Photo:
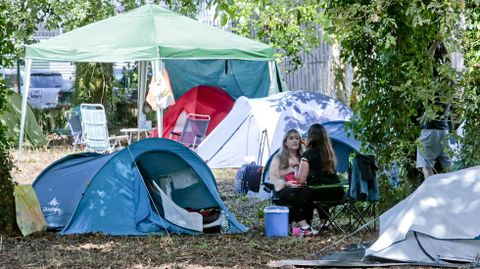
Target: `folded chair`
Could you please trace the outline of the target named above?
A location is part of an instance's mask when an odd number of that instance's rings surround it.
[[[52,130],[53,132],[54,137],[53,138],[48,140],[47,144],[47,148],[58,143],[59,142],[63,143],[62,144],[69,140],[69,136],[71,135],[71,132],[67,125],[65,128],[57,128]]]
[[[187,147],[194,149],[202,142],[206,135],[206,133],[210,120],[210,115],[198,114],[191,113],[187,115],[185,124],[181,133],[175,132],[170,132],[170,138],[179,142],[183,144]]]
[[[107,125],[107,121],[105,111],[103,105],[99,104],[81,104],[80,108],[81,116],[81,122],[83,141],[86,148],[98,152],[111,152],[117,147],[121,147],[121,141],[128,141],[128,135],[115,136],[109,137]]]

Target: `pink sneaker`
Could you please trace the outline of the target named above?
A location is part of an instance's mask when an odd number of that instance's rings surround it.
[[[292,235],[297,236],[297,237],[301,235],[302,233],[302,229],[299,227],[292,227]]]

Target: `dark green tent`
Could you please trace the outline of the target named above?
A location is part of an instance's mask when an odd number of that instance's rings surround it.
[[[5,110],[0,113],[0,120],[3,124],[7,126],[6,135],[14,141],[15,145],[18,145],[18,140],[20,133],[18,122],[20,122],[21,113],[22,97],[17,93],[10,90],[7,94],[7,100]],[[42,146],[46,145],[47,141],[44,135],[43,135],[41,127],[38,124],[32,110],[30,106],[28,106],[27,111],[27,120],[25,125],[26,135],[27,139],[32,146]]]

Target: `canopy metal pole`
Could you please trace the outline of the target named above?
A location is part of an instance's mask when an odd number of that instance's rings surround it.
[[[145,99],[145,95],[147,84],[147,62],[145,61],[142,61],[138,62],[138,78],[137,93],[138,91],[137,98],[137,103],[138,113],[137,122],[137,126],[139,129],[145,127],[141,125],[145,124],[142,122],[143,114],[143,110]]]
[[[32,59],[28,58],[25,58],[25,67],[24,80],[25,82],[23,91],[22,102],[21,116],[20,127],[19,146],[18,151],[17,162],[20,163],[21,159],[23,145],[25,126],[27,107],[27,100],[29,92],[30,84],[30,78]],[[19,84],[19,92],[21,87],[20,82]],[[20,79],[17,80],[20,81]]]
[[[160,81],[163,76],[164,68],[164,64],[162,60],[155,60],[151,62],[152,68],[152,73],[153,81],[158,82]],[[156,110],[157,124],[158,136],[156,137],[162,137],[163,133],[163,108],[160,104],[159,100],[161,96],[157,99],[156,97]]]

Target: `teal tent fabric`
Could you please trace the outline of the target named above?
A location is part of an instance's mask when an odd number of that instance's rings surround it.
[[[189,61],[179,60],[166,60],[165,64],[169,74],[172,88],[176,99],[181,96],[190,89],[200,85],[206,85],[219,87],[226,91],[234,100],[241,96],[245,96],[251,98],[256,98],[268,96],[270,83],[269,76],[268,62],[236,60],[193,60]]]
[[[159,59],[232,59],[255,60],[272,60],[274,51],[272,47],[213,27],[173,12],[160,6],[152,4],[148,4],[134,10],[81,27],[56,37],[31,45],[26,46],[26,58],[59,61],[88,62],[148,61]]]

